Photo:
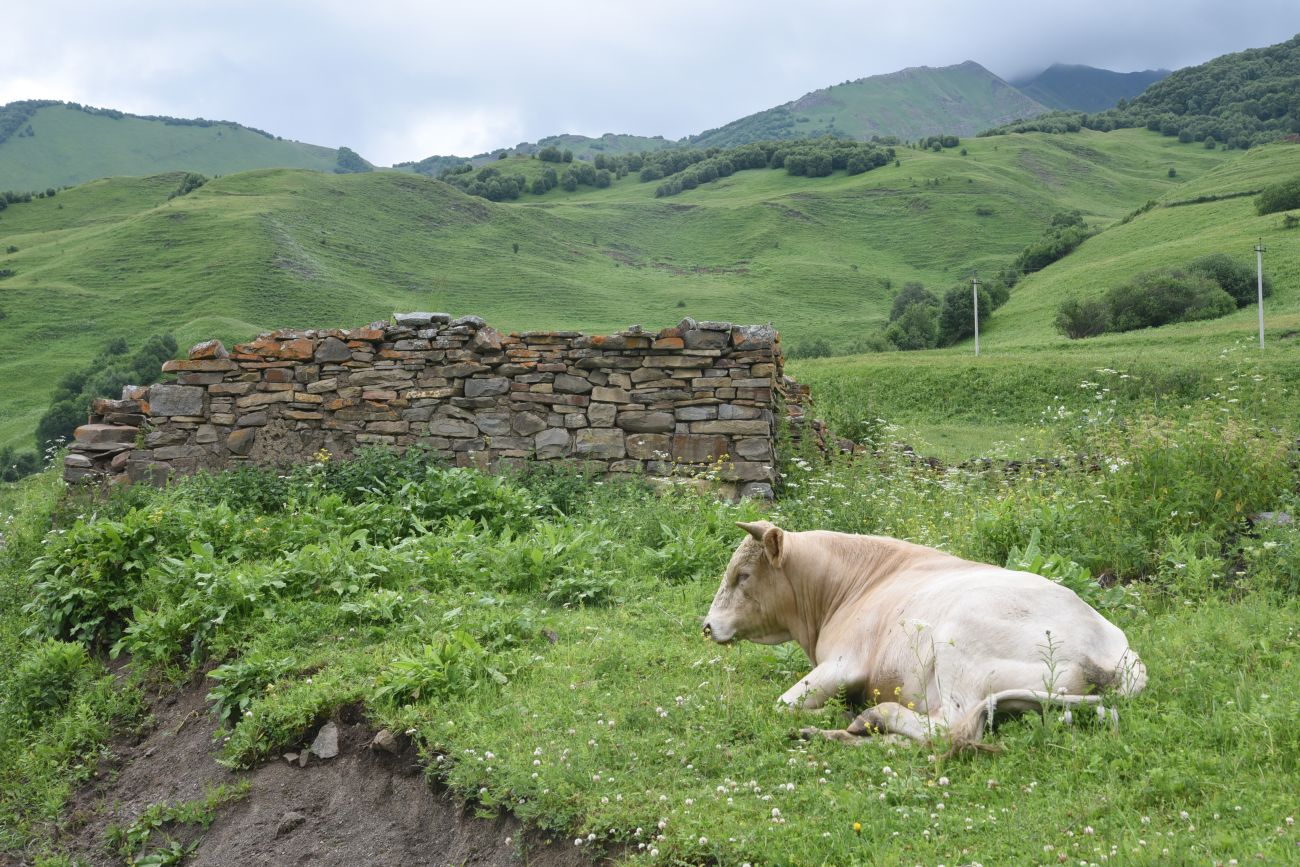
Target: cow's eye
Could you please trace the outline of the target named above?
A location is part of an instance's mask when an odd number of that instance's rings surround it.
[[[749,572],[742,572],[738,574],[737,583],[742,583],[746,581],[751,577]]]

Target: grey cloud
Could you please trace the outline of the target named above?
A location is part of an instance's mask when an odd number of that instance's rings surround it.
[[[829,84],[915,65],[944,65],[973,59],[1008,78],[1060,61],[1127,70],[1190,65],[1226,52],[1278,42],[1300,32],[1300,7],[1292,0],[1101,2],[1081,4],[1004,0],[978,4],[948,0],[898,7],[812,0],[803,3],[741,2],[578,3],[567,0],[458,4],[407,2],[233,2],[198,5],[127,0],[110,4],[68,0],[7,11],[10,50],[0,60],[0,101],[40,97],[67,99],[139,112],[231,119],[297,139],[332,146],[346,144],[381,164],[440,153],[480,151],[560,132],[661,134],[672,138],[709,128]]]

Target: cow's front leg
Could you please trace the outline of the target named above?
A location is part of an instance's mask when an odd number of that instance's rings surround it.
[[[860,736],[890,734],[898,734],[922,743],[929,743],[937,733],[940,726],[944,726],[944,721],[937,717],[923,715],[896,702],[885,702],[869,708],[862,713],[849,725],[847,732],[851,735]]]
[[[784,705],[790,708],[815,709],[819,708],[845,684],[838,665],[830,663],[824,663],[819,665],[782,695],[779,700]]]

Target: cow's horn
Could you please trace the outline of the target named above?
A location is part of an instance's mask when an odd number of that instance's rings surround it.
[[[764,521],[758,521],[756,522],[736,522],[736,526],[744,530],[756,540],[762,541],[763,537],[767,530],[773,526],[770,522]]]

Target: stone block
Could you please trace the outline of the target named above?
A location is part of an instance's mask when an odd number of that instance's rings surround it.
[[[250,382],[223,382],[209,385],[207,391],[213,395],[230,395],[239,396],[246,395],[254,389],[254,383]]]
[[[759,419],[753,420],[724,420],[695,422],[691,424],[691,433],[704,434],[724,434],[746,436],[769,436],[771,432],[771,427],[766,421]]]
[[[474,422],[479,431],[486,435],[496,437],[509,436],[512,432],[512,418],[510,413],[501,412],[481,413],[475,416]]]
[[[451,319],[450,315],[445,313],[412,312],[408,313],[394,313],[393,318],[396,325],[411,328],[422,328],[435,324],[444,325],[449,323]]]
[[[728,453],[729,449],[729,441],[725,436],[689,434],[675,434],[672,439],[672,457],[676,460],[692,463],[704,463],[711,462]]]
[[[402,420],[395,421],[371,421],[366,424],[366,433],[389,434],[404,434],[409,432],[409,422]]]
[[[775,329],[770,325],[735,326],[731,331],[731,342],[734,347],[741,350],[747,350],[762,349],[772,347],[778,338]]]
[[[479,432],[477,426],[469,422],[452,418],[437,418],[430,423],[429,430],[430,435],[454,438],[477,437]]]
[[[721,468],[720,477],[725,480],[734,481],[770,481],[773,477],[773,471],[772,466],[758,462],[734,461],[726,464]]]
[[[202,414],[205,389],[200,387],[160,384],[150,386],[148,402],[151,416],[174,416],[178,415],[193,416]]]
[[[614,425],[617,412],[617,408],[614,404],[604,403],[593,403],[588,408],[586,413],[591,426],[595,428],[608,428]]]
[[[729,334],[716,330],[693,329],[683,333],[682,340],[686,349],[721,349],[727,346],[730,340]]]
[[[722,404],[718,409],[718,418],[724,420],[738,420],[757,419],[762,417],[763,410],[758,407],[740,406],[729,404]]]
[[[183,360],[171,359],[164,362],[161,369],[163,373],[178,372],[225,372],[237,369],[238,365],[233,361],[227,358],[213,359]]]
[[[489,327],[479,327],[468,343],[468,348],[472,351],[479,354],[485,354],[499,352],[502,348],[502,335],[494,329]]]
[[[677,408],[674,412],[676,421],[695,421],[710,420],[718,418],[719,414],[719,407],[713,406],[688,406]]]
[[[521,412],[513,414],[511,426],[514,432],[520,435],[533,435],[545,429],[547,425],[545,419],[535,413],[527,412]]]
[[[553,384],[555,392],[583,394],[593,391],[593,383],[586,378],[565,373],[558,373],[555,377]]]
[[[258,411],[241,415],[236,422],[237,426],[243,428],[264,426],[270,421],[267,412]]]
[[[219,437],[218,432],[215,426],[211,424],[201,424],[195,432],[194,441],[200,444],[208,444],[217,442]]]
[[[734,440],[734,448],[736,456],[751,461],[766,461],[770,463],[773,459],[773,453],[771,440],[765,437],[747,437]]]
[[[673,413],[662,411],[647,411],[631,410],[619,413],[616,418],[616,425],[626,431],[641,433],[665,433],[673,431],[675,422]]]
[[[611,403],[627,403],[631,402],[631,398],[628,392],[622,388],[611,386],[605,387],[593,387],[591,394],[592,401]]]
[[[616,429],[588,429],[577,430],[574,440],[574,453],[582,457],[607,460],[624,458],[626,452],[624,433]]]
[[[188,358],[192,360],[209,359],[222,359],[228,357],[228,353],[221,341],[215,339],[201,342],[195,345],[188,351]]]
[[[236,455],[247,455],[251,450],[256,438],[257,432],[256,427],[244,427],[232,431],[226,438],[225,446],[228,451]]]
[[[644,460],[661,460],[668,459],[672,454],[672,436],[665,434],[632,434],[627,436],[625,444],[626,452],[629,457]]]
[[[243,410],[252,409],[278,403],[287,403],[293,400],[293,391],[274,391],[272,392],[260,392],[240,397],[236,402],[236,408]]]
[[[553,428],[538,433],[534,438],[534,448],[539,459],[553,459],[567,456],[572,451],[572,444],[569,432],[563,429]]]
[[[330,378],[308,383],[305,387],[307,392],[313,394],[321,394],[336,390],[338,386],[338,382],[337,378]]]

